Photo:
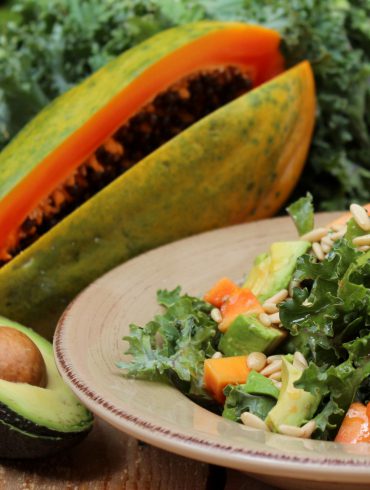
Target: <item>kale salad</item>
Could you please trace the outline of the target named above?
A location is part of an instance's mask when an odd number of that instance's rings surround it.
[[[144,326],[130,324],[130,335],[124,338],[129,344],[130,362],[118,362],[125,376],[168,383],[173,385],[194,401],[226,418],[253,428],[297,437],[330,440],[345,443],[370,442],[370,216],[370,206],[351,205],[350,212],[325,227],[315,229],[312,196],[306,195],[287,208],[299,233],[297,240],[274,242],[267,251],[258,256],[242,284],[223,277],[200,298],[184,294],[179,287],[171,291],[159,290],[156,298],[165,311]]]

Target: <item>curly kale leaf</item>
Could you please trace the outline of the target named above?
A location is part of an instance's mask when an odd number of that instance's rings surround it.
[[[307,286],[301,289],[295,287],[292,298],[287,300],[280,307],[280,315],[283,325],[291,333],[290,348],[299,350],[305,354],[309,360],[313,360],[320,365],[330,362],[336,364],[345,359],[346,353],[343,348],[342,344],[359,336],[361,331],[369,327],[369,314],[370,296],[369,283],[370,255],[356,250],[352,245],[351,241],[345,237],[335,243],[332,250],[324,261],[317,262],[312,255],[306,254],[298,259],[294,278]]]
[[[130,335],[124,338],[129,344],[129,348],[126,353],[134,356],[130,362],[119,362],[118,367],[124,370],[128,376],[152,380],[166,381],[176,385],[186,394],[208,399],[209,397],[203,388],[203,365],[206,358],[210,357],[216,352],[215,347],[218,341],[218,333],[217,324],[210,316],[211,305],[195,297],[180,294],[180,287],[172,291],[162,290],[158,291],[157,296],[158,303],[163,305],[166,311],[162,314],[158,315],[143,327],[132,324],[130,328]]]
[[[337,366],[324,364],[319,366],[311,362],[308,368],[304,370],[302,376],[295,384],[296,387],[301,388],[312,393],[321,400],[320,406],[315,417],[317,428],[314,436],[323,439],[329,439],[333,437],[350,405],[355,398],[358,391],[364,380],[368,379],[370,372],[370,332],[365,335],[343,345],[349,357],[343,362]]]

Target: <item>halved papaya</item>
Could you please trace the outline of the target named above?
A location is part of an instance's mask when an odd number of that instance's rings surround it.
[[[309,64],[304,62],[284,72],[284,60],[279,50],[280,38],[276,32],[262,27],[233,23],[205,22],[177,28],[161,33],[128,51],[49,105],[8,145],[0,156],[0,279],[0,311],[11,318],[30,325],[46,336],[51,336],[57,318],[71,299],[85,286],[107,270],[141,252],[181,237],[217,227],[272,215],[282,204],[294,186],[303,166],[313,129],[315,104],[313,77]]]

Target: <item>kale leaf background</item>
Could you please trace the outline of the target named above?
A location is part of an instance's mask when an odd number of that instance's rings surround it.
[[[314,69],[318,95],[318,109],[316,129],[307,164],[292,200],[310,190],[313,195],[317,209],[345,209],[350,201],[364,202],[369,200],[370,174],[370,0],[179,0],[175,1],[167,0],[13,0],[13,13],[0,8],[0,149],[5,146],[26,123],[51,100],[68,89],[105,64],[116,55],[165,28],[203,19],[235,20],[260,23],[279,30],[284,38],[284,49],[289,66],[305,58],[310,60]]]

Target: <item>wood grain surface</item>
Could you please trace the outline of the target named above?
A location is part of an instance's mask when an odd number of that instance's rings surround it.
[[[42,460],[16,461],[0,461],[0,490],[132,490],[273,490],[273,487],[266,485],[238,472],[202,463],[178,456],[142,443],[118,431],[100,420],[96,420],[94,428],[84,441],[69,451]]]

